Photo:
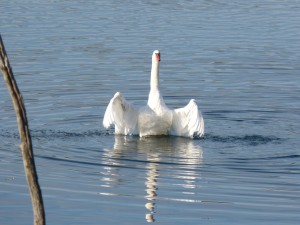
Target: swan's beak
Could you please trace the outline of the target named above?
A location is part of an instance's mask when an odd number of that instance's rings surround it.
[[[156,53],[156,60],[159,61],[161,60],[160,53]]]

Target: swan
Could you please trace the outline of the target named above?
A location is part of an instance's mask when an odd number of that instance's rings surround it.
[[[204,121],[200,110],[199,110],[195,100],[191,99],[189,103],[185,107],[176,109],[169,109],[166,105],[159,89],[159,66],[161,58],[159,50],[155,50],[152,55],[152,64],[150,84],[150,90],[147,105],[141,108],[137,108],[128,102],[120,92],[117,92],[110,101],[105,112],[103,119],[103,127],[108,128],[114,124],[115,130],[115,134],[130,135],[138,135],[141,137],[155,135],[172,135],[192,138],[197,137],[202,137],[204,134]]]

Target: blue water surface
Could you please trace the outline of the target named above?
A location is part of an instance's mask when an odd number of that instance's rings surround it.
[[[299,224],[300,218],[300,63],[300,2],[296,0],[230,1],[225,0],[175,1],[112,1],[94,0],[82,1],[2,0],[0,10],[0,31],[17,81],[25,102],[34,148],[36,164],[45,205],[47,224],[144,224],[151,222],[163,224]],[[147,138],[116,136],[102,127],[103,114],[110,99],[117,91],[122,92],[128,101],[137,106],[146,104],[148,95],[152,52],[158,48],[162,55],[160,70],[161,88],[166,104],[171,108],[183,107],[192,98],[196,99],[205,119],[206,134],[204,138],[193,140],[176,137],[155,137]],[[19,149],[18,129],[11,100],[4,82],[0,82],[0,224],[32,224],[33,218],[30,199]]]

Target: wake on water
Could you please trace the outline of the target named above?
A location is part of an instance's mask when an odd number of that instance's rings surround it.
[[[206,141],[224,143],[237,143],[254,146],[272,143],[280,144],[284,139],[272,135],[268,136],[253,134],[237,136],[224,136],[216,135],[208,133],[202,138],[196,138],[195,141]],[[64,140],[75,138],[86,138],[106,136],[113,136],[114,134],[112,130],[90,130],[82,132],[71,131],[53,130],[30,130],[32,139],[38,139],[36,140],[43,139],[57,139]],[[18,139],[19,137],[18,133],[2,130],[0,130],[0,137]],[[177,138],[171,136],[168,138]],[[138,136],[135,137],[138,139]],[[156,138],[155,137],[150,138]]]

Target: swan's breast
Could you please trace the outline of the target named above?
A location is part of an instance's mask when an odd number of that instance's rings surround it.
[[[170,110],[166,110],[162,111],[159,113],[155,112],[147,106],[145,109],[140,112],[138,120],[139,134],[142,138],[142,136],[159,135],[168,135],[172,122],[172,113]]]

